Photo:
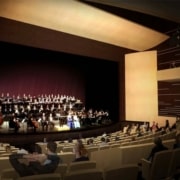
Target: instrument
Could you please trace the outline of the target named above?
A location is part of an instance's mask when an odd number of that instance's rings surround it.
[[[18,119],[14,118],[13,120],[15,124],[14,123],[15,128],[18,128],[19,130],[20,126],[20,123]]]
[[[31,120],[33,125],[34,125],[35,128],[38,128],[39,126],[39,125],[38,121],[37,121],[33,119],[34,120]]]
[[[3,123],[4,122],[2,113],[0,111],[0,127]]]

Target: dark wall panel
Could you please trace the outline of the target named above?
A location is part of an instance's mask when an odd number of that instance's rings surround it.
[[[159,115],[162,116],[180,116],[180,83],[179,81],[175,82],[165,82],[159,81],[158,84],[158,97],[159,111]]]

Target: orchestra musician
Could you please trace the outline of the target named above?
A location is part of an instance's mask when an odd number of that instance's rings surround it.
[[[67,117],[67,124],[70,129],[73,129],[74,127],[73,117],[72,114],[73,116],[72,111],[69,111]]]
[[[9,121],[9,127],[10,129],[14,129],[14,132],[17,133],[20,127],[20,125],[19,121],[14,113],[13,113]]]
[[[43,111],[41,119],[42,130],[45,131],[45,130],[48,131],[48,119],[45,113]]]
[[[39,124],[35,117],[32,115],[30,115],[27,122],[27,127],[29,127],[33,128],[33,131],[36,132],[36,130],[39,126]]]
[[[34,131],[35,133],[36,131],[36,130],[39,126],[39,124],[35,117],[31,117],[30,120],[32,124]]]
[[[98,124],[102,124],[107,121],[109,121],[109,113],[102,110],[96,111],[91,108],[87,111],[80,100],[70,96],[60,95],[43,95],[33,96],[24,94],[22,97],[18,95],[17,97],[14,96],[10,97],[8,92],[6,96],[2,95],[0,98],[0,127],[3,123],[3,121],[9,121],[9,127],[15,129],[15,133],[19,130],[20,126],[20,121],[23,128],[25,125],[21,123],[27,122],[27,126],[33,128],[35,132],[42,124],[42,131],[47,131],[50,129],[54,129],[55,124],[57,119],[59,122],[59,126],[62,127],[65,125],[68,125],[70,129],[79,128],[85,126],[89,126]]]
[[[3,115],[1,111],[1,105],[0,107],[0,127],[3,123]]]
[[[79,118],[77,114],[77,112],[74,112],[73,116],[74,128],[80,128],[80,123]]]
[[[52,130],[53,129],[54,129],[55,124],[54,124],[53,120],[53,116],[52,113],[50,113],[48,119],[48,124]]]

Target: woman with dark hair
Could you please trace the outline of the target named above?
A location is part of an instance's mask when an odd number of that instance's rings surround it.
[[[166,132],[166,133],[170,131],[171,129],[170,124],[168,119],[166,119],[164,128]]]
[[[82,161],[88,161],[89,159],[87,150],[82,142],[83,141],[77,141],[77,142],[74,147],[75,158],[73,162]]]

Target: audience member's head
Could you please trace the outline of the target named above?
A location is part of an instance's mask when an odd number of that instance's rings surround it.
[[[70,143],[74,142],[73,141],[72,138],[69,138],[68,141]]]
[[[29,153],[36,153],[41,154],[42,153],[42,149],[41,149],[40,145],[36,144],[31,144],[29,148]]]
[[[106,141],[105,137],[101,137],[101,142],[106,142]]]
[[[154,140],[154,144],[158,146],[161,146],[162,144],[162,139],[159,137],[155,137]]]
[[[94,143],[93,139],[91,137],[89,140],[88,138],[87,144],[90,145]]]
[[[7,153],[11,153],[11,146],[9,145],[8,144],[5,148],[5,149]]]
[[[57,143],[52,141],[51,141],[47,143],[47,149],[49,152],[56,153],[57,147]]]

